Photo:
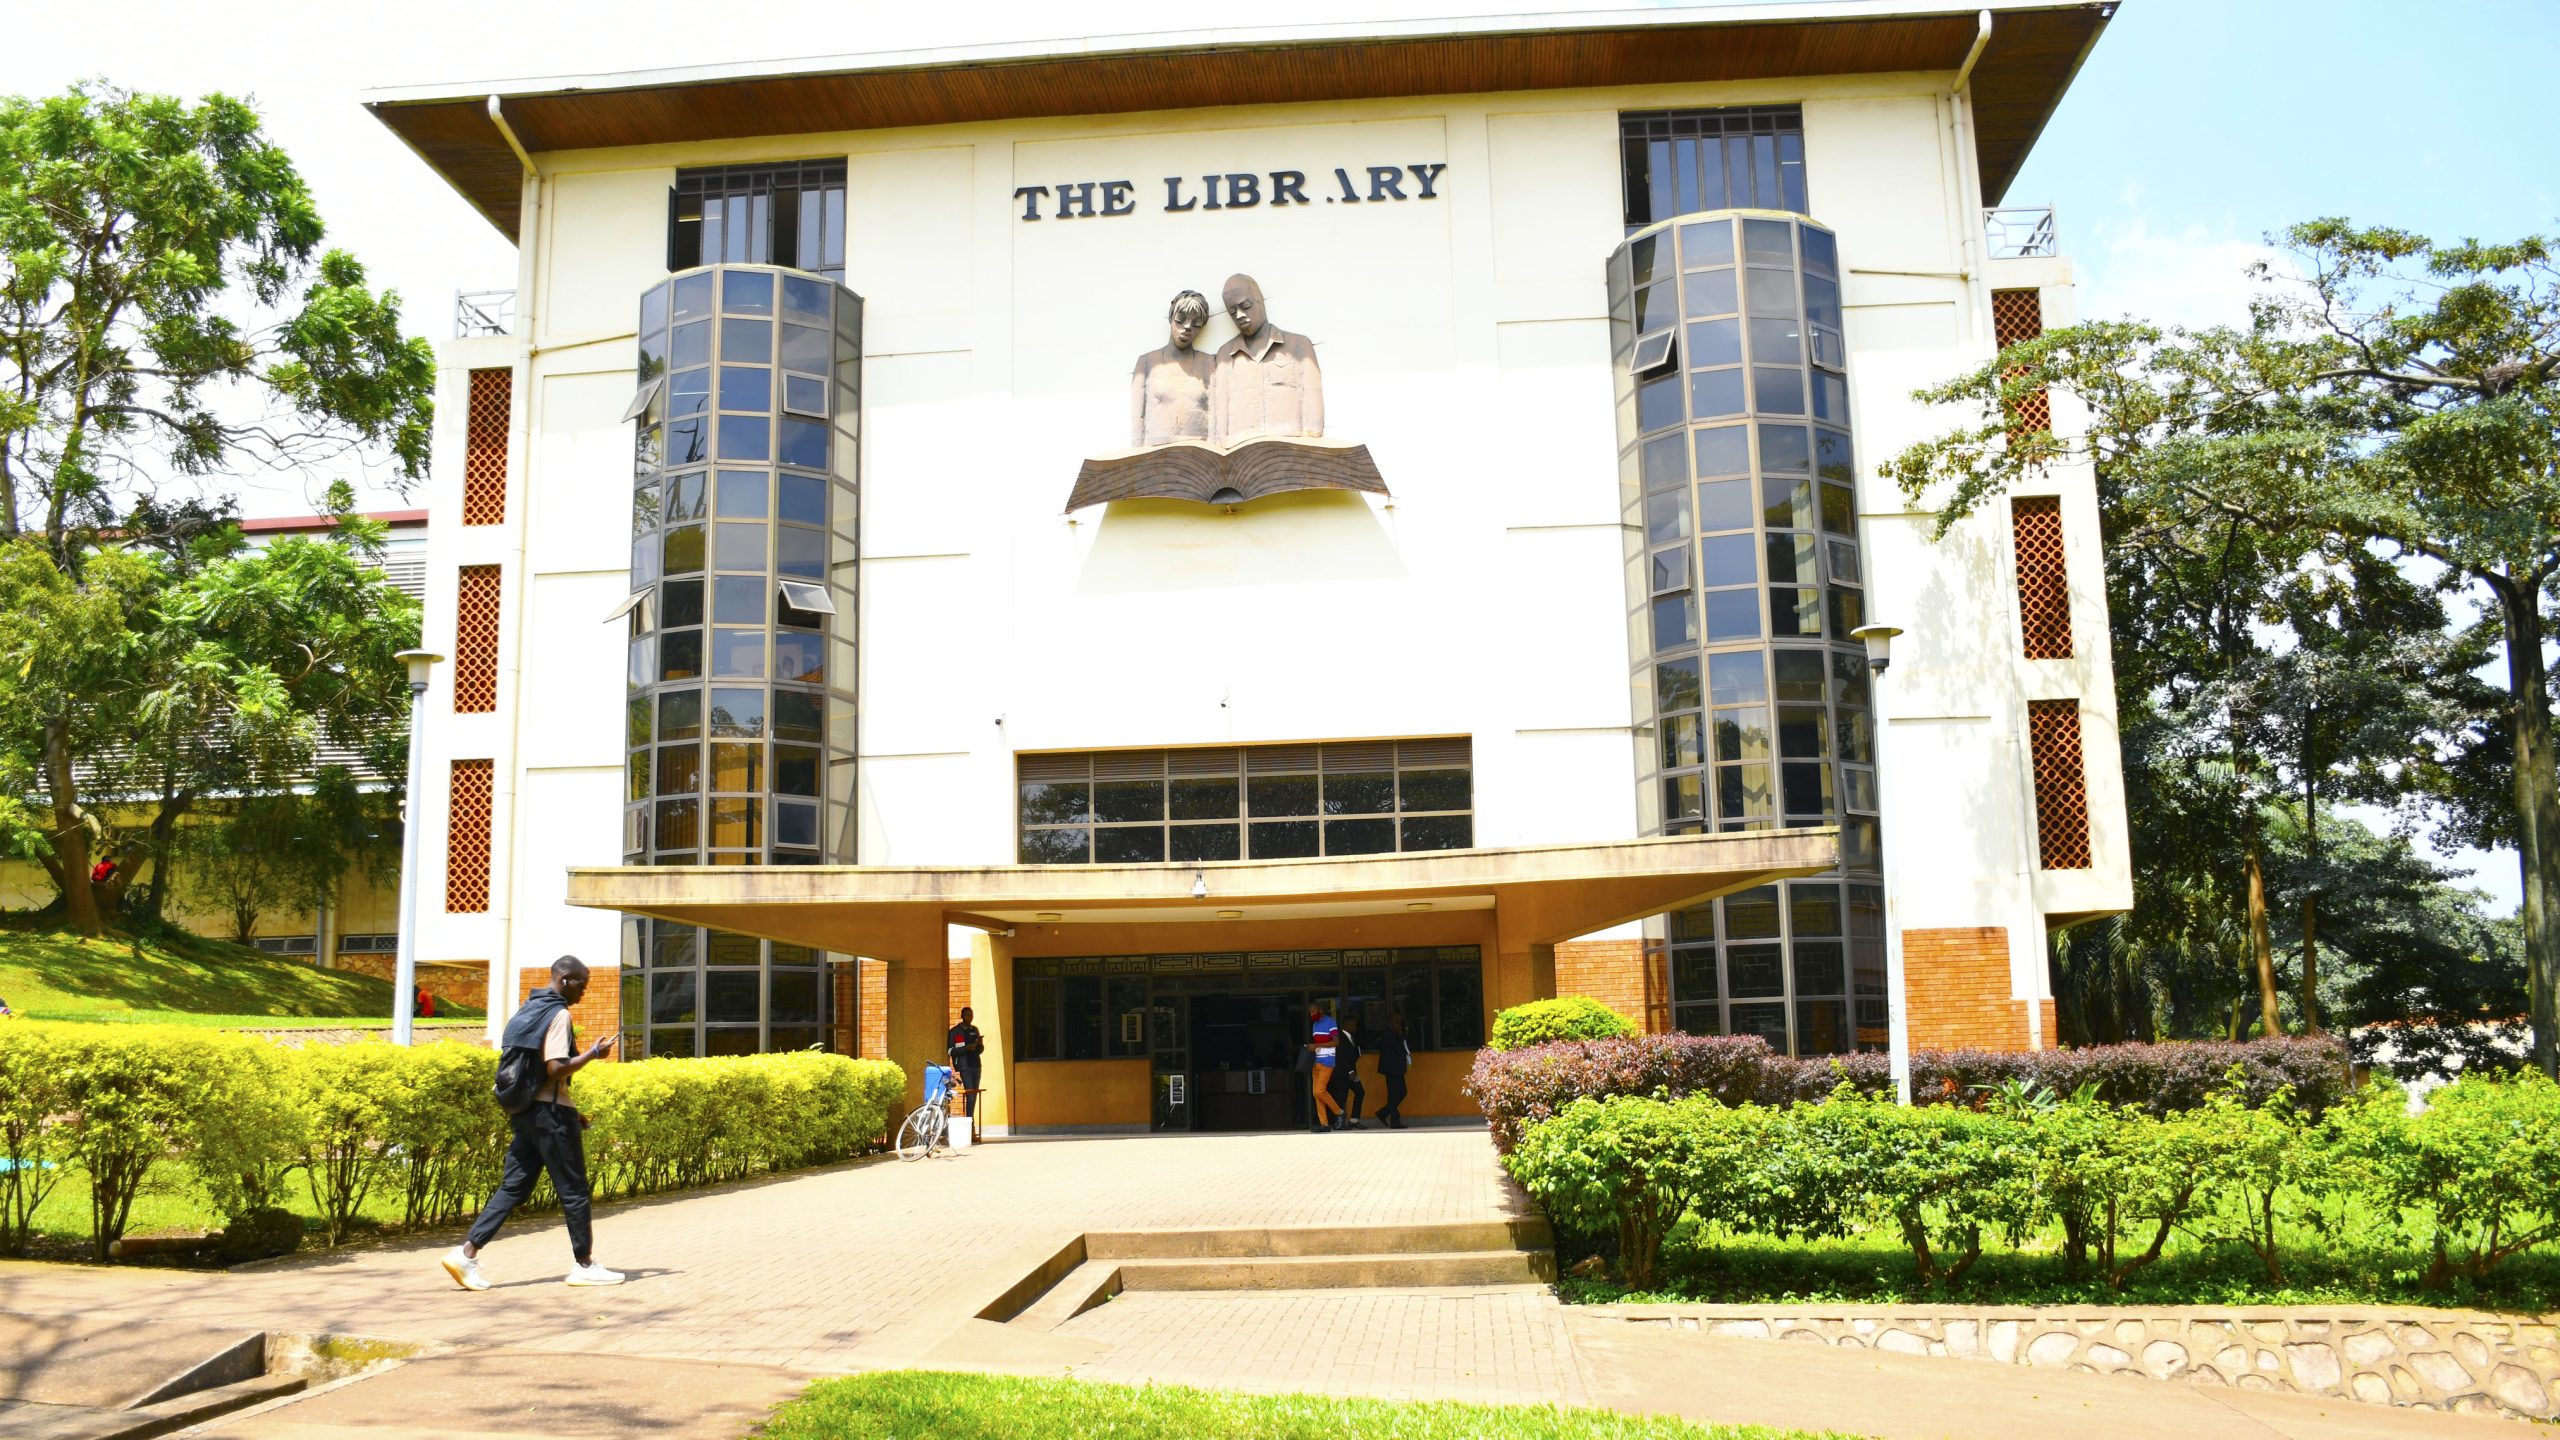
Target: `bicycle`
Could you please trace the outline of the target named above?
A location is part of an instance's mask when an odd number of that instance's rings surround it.
[[[925,1158],[948,1145],[949,1103],[955,1088],[955,1079],[949,1066],[927,1066],[925,1072],[925,1101],[904,1118],[896,1142],[896,1154],[902,1162]]]

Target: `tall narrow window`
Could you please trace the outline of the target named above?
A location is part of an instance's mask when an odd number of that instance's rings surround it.
[[[1807,213],[1803,125],[1799,106],[1756,106],[1700,110],[1628,112],[1621,115],[1625,223],[1629,232],[1680,215],[1724,209],[1760,209]]]
[[[497,681],[501,587],[500,567],[495,565],[463,566],[458,575],[453,706],[456,713],[489,713],[495,710]]]
[[[2092,862],[2079,707],[2075,699],[2029,701],[2029,735],[2033,773],[2040,869],[2090,869]]]
[[[2003,349],[2042,334],[2041,292],[2033,288],[1993,291],[1992,302],[1995,344]],[[2012,432],[2025,435],[2052,428],[2048,393],[2039,387],[2011,401]]]
[[[448,829],[445,908],[448,913],[485,913],[489,910],[490,893],[493,762],[487,758],[452,761],[448,794]]]
[[[844,273],[847,165],[840,160],[680,170],[670,201],[668,268],[675,272],[711,264],[769,264],[816,273],[841,281]]]
[[[475,369],[469,374],[464,469],[463,525],[495,525],[505,520],[509,426],[513,373],[510,367]]]
[[[2016,577],[2024,657],[2032,659],[2069,659],[2074,654],[2064,542],[2059,496],[2025,496],[2012,500]]]

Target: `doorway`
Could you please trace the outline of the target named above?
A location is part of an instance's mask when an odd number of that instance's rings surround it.
[[[1297,991],[1190,996],[1194,1110],[1191,1128],[1201,1131],[1250,1131],[1287,1129],[1306,1125],[1309,1097],[1295,1066],[1307,1000]]]

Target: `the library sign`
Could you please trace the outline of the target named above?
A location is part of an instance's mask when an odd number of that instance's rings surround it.
[[[1319,204],[1373,204],[1434,200],[1445,163],[1335,167],[1329,173],[1282,170],[1163,177],[1163,212],[1182,213]],[[1139,182],[1118,178],[1018,187],[1012,194],[1022,204],[1021,221],[1060,219],[1124,217],[1138,212]]]

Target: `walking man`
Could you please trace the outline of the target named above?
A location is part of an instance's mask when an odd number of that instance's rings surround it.
[[[985,1048],[983,1033],[974,1025],[972,1007],[963,1007],[958,1021],[947,1033],[947,1047],[949,1058],[959,1080],[964,1102],[964,1114],[974,1118],[976,1099],[980,1091],[983,1055]]]
[[[1331,1094],[1342,1114],[1337,1116],[1336,1124],[1347,1128],[1360,1129],[1360,1117],[1365,1098],[1365,1089],[1357,1069],[1363,1050],[1354,1032],[1347,1024],[1338,1022],[1336,1036],[1336,1060]]]
[[[1307,1045],[1313,1056],[1312,1081],[1313,1122],[1311,1128],[1314,1133],[1330,1133],[1341,1113],[1341,1107],[1331,1093],[1338,1029],[1326,1003],[1318,1002],[1310,1006],[1311,1038]]]
[[[574,1264],[565,1281],[570,1286],[604,1286],[622,1283],[624,1275],[596,1264],[592,1255],[591,1200],[583,1143],[584,1118],[569,1101],[570,1077],[608,1054],[618,1036],[608,1036],[583,1051],[576,1050],[570,1011],[589,988],[589,968],[576,957],[563,955],[550,966],[551,987],[535,990],[507,1025],[501,1041],[501,1057],[515,1048],[537,1048],[548,1077],[529,1105],[509,1117],[513,1138],[504,1160],[501,1180],[461,1245],[442,1258],[443,1269],[463,1288],[479,1292],[490,1287],[476,1260],[481,1249],[493,1239],[514,1208],[530,1196],[543,1172],[549,1172],[569,1234]]]
[[[1377,1113],[1380,1123],[1389,1128],[1406,1128],[1399,1110],[1408,1090],[1406,1076],[1411,1064],[1411,1047],[1404,1030],[1404,1018],[1399,1010],[1390,1010],[1388,1031],[1377,1047],[1379,1069],[1386,1090],[1386,1102]]]

